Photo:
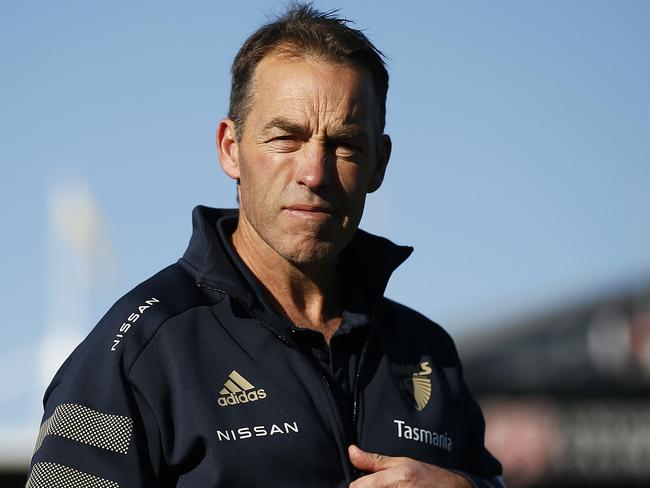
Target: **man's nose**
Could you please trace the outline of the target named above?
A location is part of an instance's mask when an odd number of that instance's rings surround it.
[[[301,158],[298,164],[296,179],[298,183],[306,186],[312,190],[330,185],[332,183],[333,173],[335,169],[335,158],[329,153],[325,144],[319,143],[313,143],[305,147]]]

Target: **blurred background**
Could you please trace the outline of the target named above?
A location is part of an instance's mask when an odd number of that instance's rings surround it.
[[[316,1],[319,9],[339,8],[386,53],[391,79],[386,126],[395,146],[384,187],[369,197],[362,227],[417,249],[392,280],[387,294],[440,322],[456,338],[470,384],[485,409],[488,447],[502,460],[510,486],[647,486],[650,482],[650,82],[650,3],[643,1],[420,1]],[[56,368],[119,296],[182,254],[190,235],[190,213],[195,204],[235,207],[235,185],[220,172],[213,141],[216,125],[227,109],[230,63],[242,41],[283,3],[266,1],[232,2],[86,2],[0,2],[0,212],[2,225],[0,299],[3,320],[0,347],[0,485],[21,486],[39,426],[43,393]]]

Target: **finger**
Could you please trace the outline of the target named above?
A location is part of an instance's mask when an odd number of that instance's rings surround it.
[[[378,455],[372,455],[362,450],[355,445],[349,445],[348,451],[351,463],[358,469],[365,472],[372,473],[377,470],[376,465],[380,460]]]
[[[405,475],[399,467],[393,467],[393,468],[382,470],[362,477],[354,481],[348,488],[394,488],[403,486],[411,480],[405,476]]]
[[[398,459],[390,456],[386,456],[379,454],[367,452],[354,445],[350,445],[348,451],[351,462],[356,468],[369,473],[373,473],[385,469],[389,468],[398,464]]]

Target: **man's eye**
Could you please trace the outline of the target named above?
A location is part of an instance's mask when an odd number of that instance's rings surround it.
[[[344,157],[348,157],[361,154],[362,153],[362,149],[356,145],[348,143],[342,143],[337,145],[336,149],[336,153]]]
[[[300,146],[300,140],[296,136],[290,135],[283,135],[274,137],[268,141],[271,147],[281,151],[290,151],[297,150]]]
[[[299,142],[299,138],[297,136],[293,135],[283,135],[279,136],[276,136],[272,138],[269,142],[282,143],[295,143]]]

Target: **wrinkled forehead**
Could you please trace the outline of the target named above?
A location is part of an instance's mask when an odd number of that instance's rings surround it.
[[[378,120],[378,116],[374,90],[370,74],[364,69],[348,64],[336,62],[312,55],[298,55],[293,53],[277,52],[268,55],[257,65],[253,81],[252,106],[249,116],[257,120],[250,120],[251,124],[264,123],[265,119],[282,116],[291,119],[295,118],[297,122],[338,125],[353,124],[369,125],[368,130],[374,130]]]

